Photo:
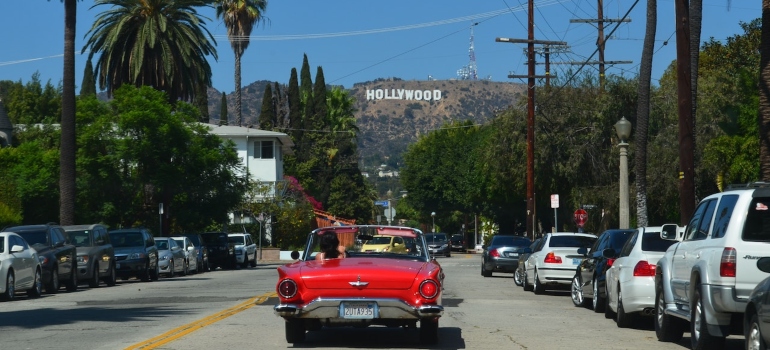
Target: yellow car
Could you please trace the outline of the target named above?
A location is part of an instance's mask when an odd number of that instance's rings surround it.
[[[392,252],[400,250],[404,250],[404,241],[402,237],[394,236],[380,235],[376,235],[371,239],[362,245],[361,252]]]

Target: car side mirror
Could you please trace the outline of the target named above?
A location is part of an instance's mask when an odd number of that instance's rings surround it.
[[[298,251],[294,250],[293,252],[292,250],[290,257],[291,255],[291,259],[295,260],[299,259],[300,255]]]
[[[577,253],[577,254],[584,255],[584,256],[588,254],[588,248],[584,247],[580,247],[582,248],[578,248]]]
[[[770,257],[762,257],[764,258],[760,258],[757,262],[757,266],[759,270],[766,273],[770,273]]]
[[[674,224],[666,224],[662,226],[660,235],[661,239],[668,240],[678,240],[678,229],[679,229],[678,225]]]
[[[617,252],[612,248],[607,248],[602,251],[602,255],[603,257],[608,259],[612,259],[616,258]]]
[[[24,247],[20,245],[14,245],[11,249],[11,253],[18,253],[23,251],[24,249]]]

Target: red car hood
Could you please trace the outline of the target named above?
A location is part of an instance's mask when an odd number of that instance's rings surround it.
[[[427,263],[416,261],[381,258],[376,258],[354,257],[356,258],[333,259],[321,261],[310,261],[303,264],[300,268],[301,279],[306,287],[310,289],[334,289],[355,288],[356,284],[367,289],[409,289],[415,281],[419,272]]]

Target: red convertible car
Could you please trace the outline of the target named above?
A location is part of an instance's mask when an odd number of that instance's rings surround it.
[[[300,343],[304,341],[306,332],[320,330],[324,327],[348,326],[363,327],[374,325],[393,327],[415,328],[419,321],[419,338],[422,343],[433,344],[438,341],[439,319],[442,315],[441,294],[444,275],[440,264],[430,256],[421,230],[405,227],[358,225],[320,228],[310,233],[303,256],[295,262],[278,268],[279,277],[276,289],[281,302],[274,307],[275,314],[285,319],[286,339],[288,343]],[[345,250],[338,258],[324,259],[319,245],[324,235],[337,236],[340,243],[339,251]],[[359,247],[376,235],[397,237],[387,251],[361,251]]]

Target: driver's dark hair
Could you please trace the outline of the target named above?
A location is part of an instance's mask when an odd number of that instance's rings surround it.
[[[339,244],[339,240],[336,232],[332,231],[326,231],[320,238],[320,242],[319,244],[321,252],[323,252],[326,259],[337,258],[339,257],[340,253],[338,249]]]

